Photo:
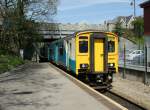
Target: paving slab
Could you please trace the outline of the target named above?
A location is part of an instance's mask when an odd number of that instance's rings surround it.
[[[20,68],[16,69],[13,71],[5,73],[0,75],[0,110],[112,110],[108,107],[104,105],[98,101],[93,97],[76,85],[64,76],[57,71],[57,70],[53,68],[47,63],[35,64],[37,63],[30,63],[32,64],[27,64]]]

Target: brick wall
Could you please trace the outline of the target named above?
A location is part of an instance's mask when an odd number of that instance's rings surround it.
[[[144,34],[146,35],[150,35],[150,6],[146,7],[144,9]]]

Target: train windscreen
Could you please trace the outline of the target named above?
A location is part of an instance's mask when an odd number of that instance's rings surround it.
[[[87,53],[88,51],[88,41],[79,41],[79,52],[82,53]]]

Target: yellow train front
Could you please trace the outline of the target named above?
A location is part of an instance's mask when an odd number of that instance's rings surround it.
[[[118,38],[115,34],[111,33],[95,31],[81,31],[83,32],[78,32],[71,36],[55,41],[49,45],[49,59],[58,65],[64,66],[66,69],[72,71],[72,73],[76,75],[79,79],[84,79],[92,83],[95,83],[101,85],[106,85],[111,83],[113,78],[113,74],[117,72],[118,70]]]

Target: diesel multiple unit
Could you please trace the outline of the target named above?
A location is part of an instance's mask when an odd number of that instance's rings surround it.
[[[113,74],[117,72],[118,72],[118,36],[113,33],[109,32],[89,31],[80,31],[82,32],[77,32],[71,36],[70,36],[54,41],[49,45],[48,50],[48,59],[54,63],[58,65],[60,65],[67,69],[67,70],[72,71],[71,74],[75,74],[78,78],[83,80],[84,79],[94,83],[101,84],[109,84],[112,82]]]

